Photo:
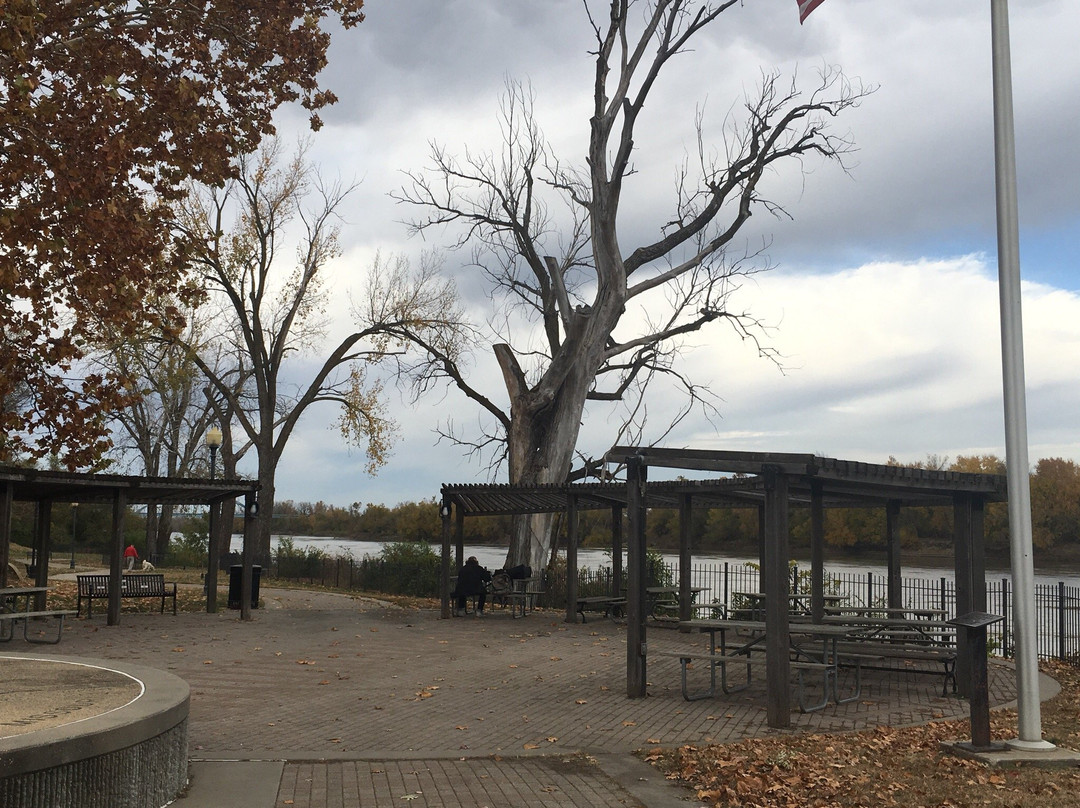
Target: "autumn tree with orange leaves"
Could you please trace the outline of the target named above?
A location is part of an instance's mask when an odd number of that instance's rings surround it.
[[[77,368],[90,340],[105,329],[128,336],[153,319],[181,322],[176,308],[159,305],[162,300],[184,300],[199,290],[180,288],[188,247],[170,228],[171,209],[190,179],[214,186],[229,177],[236,157],[254,150],[264,135],[273,132],[271,116],[282,103],[298,101],[310,112],[313,129],[319,127],[318,111],[336,99],[316,82],[331,40],[322,23],[335,16],[346,29],[362,21],[362,0],[216,0],[195,4],[173,0],[0,0],[0,403],[0,460],[56,454],[69,469],[92,466],[107,444],[105,414],[128,399],[126,381],[113,373],[81,373]]]

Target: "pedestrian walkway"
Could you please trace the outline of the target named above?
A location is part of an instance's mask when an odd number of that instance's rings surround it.
[[[733,696],[688,703],[680,695],[678,659],[659,658],[649,664],[649,698],[627,699],[625,626],[602,620],[582,625],[564,624],[562,613],[535,612],[518,621],[498,612],[481,619],[440,620],[435,611],[417,611],[350,596],[263,588],[263,604],[246,624],[235,613],[170,615],[123,613],[120,626],[106,627],[104,617],[73,621],[61,644],[41,652],[129,661],[170,671],[190,683],[189,755],[192,760],[192,786],[182,808],[223,808],[445,806],[688,806],[688,794],[632,755],[635,750],[691,743],[725,742],[768,734],[763,683]],[[966,716],[967,702],[941,695],[941,677],[909,673],[869,673],[860,701],[792,717],[793,731],[842,731]],[[990,698],[995,706],[1014,699],[1012,669],[991,665]],[[649,647],[684,645],[689,638],[669,629],[649,628]]]

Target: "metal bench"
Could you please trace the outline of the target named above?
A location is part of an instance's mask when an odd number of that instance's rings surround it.
[[[510,605],[512,616],[516,618],[525,616],[526,611],[535,610],[537,598],[545,593],[543,576],[513,579],[511,590],[502,595]]]
[[[175,582],[166,583],[162,573],[128,573],[121,577],[121,598],[160,598],[160,613],[164,613],[166,598],[172,598],[173,614],[177,614],[177,586]],[[106,574],[79,574],[77,578],[78,591],[77,610],[76,614],[81,616],[84,599],[86,601],[88,617],[92,616],[92,603],[94,599],[108,599],[110,592],[110,576]]]

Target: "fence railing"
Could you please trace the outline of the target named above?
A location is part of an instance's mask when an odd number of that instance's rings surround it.
[[[1080,588],[1061,582],[1034,586],[1038,653],[1041,658],[1080,660]],[[386,592],[377,564],[345,556],[293,559],[279,566],[276,562],[263,574],[337,588]],[[702,600],[730,607],[738,604],[738,593],[760,592],[759,570],[752,565],[727,563],[695,563],[691,568],[691,586],[703,587]],[[887,578],[871,571],[863,573],[825,571],[825,593],[845,596],[850,604],[858,606],[879,606],[887,604]],[[1012,591],[1009,578],[987,581],[986,611],[1006,618],[988,628],[988,639],[992,651],[999,656],[1012,657],[1015,641],[1012,613]],[[956,597],[954,581],[943,576],[938,578],[903,577],[901,582],[903,607],[941,609],[955,617]],[[608,567],[578,569],[578,597],[613,593],[612,568]],[[546,571],[545,592],[538,604],[547,608],[565,609],[567,589],[565,567]],[[412,578],[407,594],[430,597],[438,596],[438,570],[432,569]],[[678,565],[661,564],[651,571],[647,585],[670,585],[678,580]],[[810,592],[809,570],[791,567],[791,592]]]

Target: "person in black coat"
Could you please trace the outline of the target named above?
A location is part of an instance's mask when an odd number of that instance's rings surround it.
[[[456,589],[458,617],[464,615],[466,607],[467,597],[472,596],[477,596],[477,616],[483,616],[486,599],[487,584],[492,578],[491,573],[485,568],[480,566],[476,556],[470,556],[459,572]]]

